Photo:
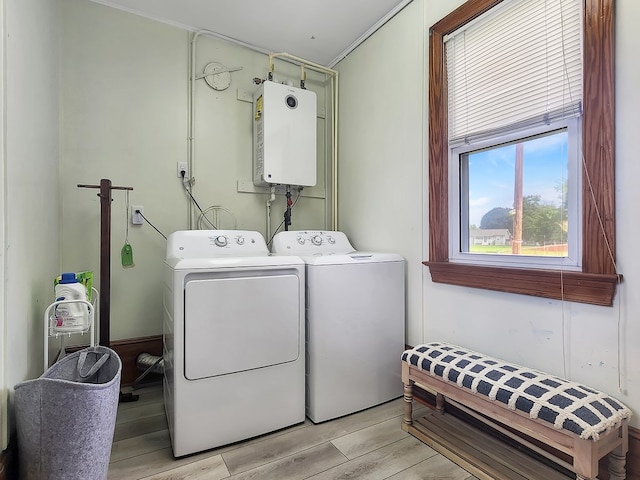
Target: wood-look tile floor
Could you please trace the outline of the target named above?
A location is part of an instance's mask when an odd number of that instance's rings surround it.
[[[402,398],[370,409],[317,425],[309,421],[269,434],[228,446],[177,459],[172,454],[162,398],[162,388],[159,383],[136,390],[138,402],[120,403],[110,462],[108,479],[189,480],[249,479],[270,480],[336,480],[340,479],[393,480],[478,480],[470,474],[423,443],[401,430]]]

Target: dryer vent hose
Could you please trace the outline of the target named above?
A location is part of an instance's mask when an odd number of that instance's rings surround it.
[[[138,369],[145,372],[145,374],[150,373],[155,373],[162,374],[164,370],[164,364],[162,356],[153,355],[148,353],[142,353],[137,357],[136,364]]]

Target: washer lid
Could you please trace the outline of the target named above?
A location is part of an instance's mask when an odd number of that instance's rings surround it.
[[[308,265],[320,266],[323,265],[352,265],[378,263],[393,262],[405,262],[404,257],[395,253],[382,253],[360,252],[356,251],[348,254],[336,254],[312,256],[305,256],[299,257]]]

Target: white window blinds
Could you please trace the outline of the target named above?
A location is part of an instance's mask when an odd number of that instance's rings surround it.
[[[471,143],[521,128],[549,123],[559,119],[581,115],[582,85],[582,9],[580,0],[506,0],[500,4],[447,37],[445,41],[448,82],[448,96],[449,138],[450,144]]]

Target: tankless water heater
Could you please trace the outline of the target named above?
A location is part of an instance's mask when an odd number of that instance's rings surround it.
[[[316,138],[317,122],[316,118],[317,106],[316,94],[311,91],[270,81],[266,81],[260,85],[253,98],[254,114],[253,136],[254,144],[254,184],[258,186],[273,184],[312,186],[316,185],[316,159],[317,155]]]

